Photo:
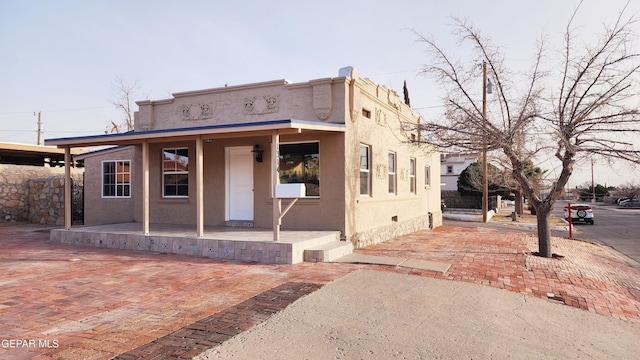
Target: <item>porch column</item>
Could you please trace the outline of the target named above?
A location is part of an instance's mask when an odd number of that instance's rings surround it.
[[[142,144],[142,198],[143,204],[142,203],[143,220],[143,231],[144,235],[149,235],[149,143],[145,139]]]
[[[70,148],[67,144],[65,147],[64,163],[65,161],[65,170],[64,193],[65,225],[65,230],[70,230],[72,223],[72,207],[71,194],[71,176],[70,172],[71,160]]]
[[[276,198],[276,186],[279,182],[279,135],[277,131],[272,134],[271,149],[271,171],[272,175],[271,179],[272,185],[273,211],[273,240],[278,242],[280,235],[280,227],[281,199]]]
[[[204,190],[203,181],[203,143],[202,139],[199,134],[196,139],[196,207],[196,215],[197,235],[198,239],[203,237],[204,228],[203,213],[204,215],[203,202],[203,194]]]

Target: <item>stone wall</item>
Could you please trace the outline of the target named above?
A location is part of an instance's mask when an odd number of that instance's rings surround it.
[[[57,168],[0,164],[0,224],[23,222],[27,222],[46,225],[64,225],[64,168]],[[80,212],[82,203],[76,199],[82,198],[83,169],[72,169],[72,179],[75,184],[75,202],[80,205]]]
[[[419,231],[442,226],[442,212],[439,211],[435,213],[430,213],[426,216],[417,217],[406,221],[393,223],[391,224],[367,231],[360,232],[353,235],[350,240],[356,249],[371,245],[380,243],[400,236]]]

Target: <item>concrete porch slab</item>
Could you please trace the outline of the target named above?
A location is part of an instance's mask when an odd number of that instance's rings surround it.
[[[273,241],[273,231],[269,229],[229,227],[205,227],[203,237],[197,238],[195,227],[190,225],[150,224],[149,236],[142,233],[142,223],[120,223],[107,225],[74,227],[69,230],[61,229],[53,229],[50,233],[50,241],[68,244],[121,249],[190,255],[273,264],[295,264],[303,261],[304,250],[338,240],[340,235],[340,231],[297,231],[285,230],[281,231],[279,241]]]

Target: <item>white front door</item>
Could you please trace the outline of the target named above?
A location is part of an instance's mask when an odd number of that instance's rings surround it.
[[[226,220],[253,220],[254,210],[253,175],[253,156],[251,152],[252,147],[231,147],[225,149],[226,165]]]

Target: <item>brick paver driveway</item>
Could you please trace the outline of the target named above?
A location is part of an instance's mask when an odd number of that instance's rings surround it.
[[[159,355],[187,358],[244,330],[326,283],[359,268],[367,268],[484,284],[534,296],[631,321],[640,321],[640,271],[625,264],[622,257],[596,245],[555,238],[553,252],[565,256],[561,259],[543,259],[527,254],[536,250],[535,240],[530,234],[479,228],[461,228],[445,226],[431,232],[427,231],[404,236],[388,242],[357,251],[372,255],[396,256],[445,262],[452,265],[448,272],[442,273],[379,265],[306,263],[291,265],[261,265],[250,263],[219,261],[206,258],[65,245],[48,242],[47,232],[35,232],[29,227],[0,227],[0,359],[52,358],[73,359],[144,358]]]

